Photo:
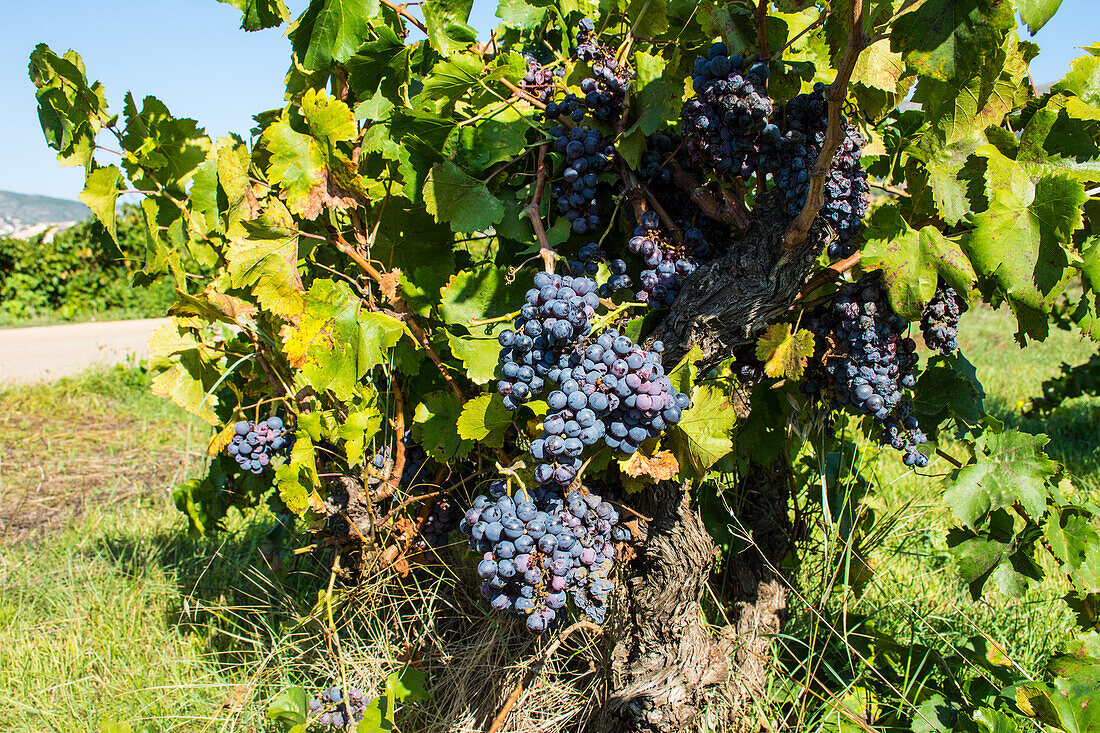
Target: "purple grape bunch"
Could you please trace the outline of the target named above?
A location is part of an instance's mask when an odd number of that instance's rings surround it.
[[[683,129],[687,150],[694,164],[726,179],[750,177],[756,171],[760,136],[778,137],[779,129],[767,121],[773,112],[772,102],[764,91],[769,69],[766,63],[759,62],[747,65],[742,55],[730,55],[725,44],[719,42],[711,46],[706,55],[696,60],[692,76],[692,85],[696,95],[685,103],[682,111]]]
[[[579,234],[599,230],[603,223],[600,203],[598,199],[598,174],[604,170],[613,157],[614,149],[609,145],[600,131],[580,126],[569,130],[562,126],[556,126],[551,131],[555,151],[565,155],[565,166],[561,181],[552,185],[552,192],[560,212],[570,223],[573,231]]]
[[[237,461],[241,468],[257,475],[261,474],[270,465],[273,458],[288,447],[291,440],[282,420],[275,415],[259,422],[239,421],[234,426],[234,435],[226,449],[227,453]]]
[[[590,319],[594,317],[599,301],[596,282],[588,278],[577,278],[540,272],[535,277],[533,287],[527,291],[524,304],[513,324],[514,328],[499,333],[501,377],[497,385],[498,392],[503,396],[505,409],[515,410],[525,402],[543,391],[547,379],[560,374],[563,365],[568,364],[569,356],[578,340],[588,335],[591,329]]]
[[[883,444],[903,452],[905,466],[925,467],[929,459],[917,447],[927,441],[911,411],[911,404],[903,392],[917,386],[913,370],[918,361],[915,342],[904,335],[909,324],[894,312],[877,273],[870,273],[857,282],[841,284],[832,303],[811,314],[804,322],[815,337],[815,353],[802,388],[812,397],[822,401],[834,409],[850,408],[872,417],[879,425],[878,439]]]
[[[647,351],[613,328],[591,338],[591,321],[599,304],[596,280],[541,272],[537,274],[512,328],[499,333],[501,377],[497,385],[506,409],[513,410],[552,386],[546,398],[549,410],[543,421],[544,435],[532,442],[530,452],[536,462],[535,477],[540,485],[568,489],[578,477],[584,451],[602,441],[609,447],[624,454],[633,454],[644,441],[659,436],[668,426],[677,424],[690,402],[688,396],[675,391],[661,364],[662,342],[656,341]]]
[[[940,281],[936,292],[924,310],[921,322],[922,336],[927,347],[945,356],[949,355],[958,349],[958,332],[961,316],[969,307],[953,288]]]
[[[576,39],[575,57],[589,64],[593,76],[582,79],[580,83],[582,97],[570,92],[561,101],[549,103],[545,110],[546,119],[555,120],[566,117],[577,123],[583,120],[587,111],[598,122],[610,122],[621,116],[626,92],[633,78],[629,69],[619,63],[613,50],[598,43],[594,29],[594,25],[590,19],[581,19]]]
[[[609,329],[587,345],[568,356],[568,364],[551,377],[557,386],[546,398],[549,410],[543,421],[543,435],[531,443],[530,452],[535,462],[535,478],[540,486],[562,490],[570,488],[576,480],[585,450],[602,442],[614,451],[627,455],[634,454],[645,440],[657,437],[671,425],[679,423],[683,410],[690,406],[689,396],[675,391],[661,364],[662,342],[656,341],[648,352],[616,329]]]
[[[552,69],[544,67],[532,53],[522,53],[527,65],[526,73],[521,82],[521,88],[532,96],[544,102],[548,102],[553,96],[555,79],[564,75],[564,71],[561,67]]]
[[[670,243],[662,232],[660,218],[653,212],[644,212],[627,246],[629,251],[640,258],[647,269],[642,271],[639,278],[642,289],[636,293],[637,299],[655,308],[672,304],[678,292],[681,279],[695,272],[700,261],[710,258],[710,247],[700,230],[691,226],[684,231],[684,247],[677,247]]]
[[[560,624],[570,599],[578,610],[598,624],[606,620],[608,597],[615,585],[611,577],[614,568],[615,548],[613,536],[629,538],[629,532],[618,532],[620,515],[615,507],[593,492],[572,491],[564,496],[550,495],[545,500],[533,501],[525,495],[508,496],[506,482],[496,481],[491,484],[487,495],[479,495],[460,523],[460,529],[468,538],[471,549],[482,554],[476,571],[482,580],[481,592],[494,609],[524,621],[530,632],[541,633]]]
[[[316,716],[318,725],[334,728],[354,728],[364,717],[367,704],[370,702],[360,689],[348,688],[346,692],[339,687],[335,686],[322,690],[309,700],[309,710],[311,715]]]
[[[797,216],[804,206],[809,190],[810,173],[824,145],[828,118],[828,105],[823,93],[828,87],[818,82],[812,93],[798,95],[784,106],[785,131],[781,136],[764,134],[761,156],[761,166],[770,172],[777,188],[783,192],[788,216]],[[826,250],[831,258],[838,259],[852,255],[856,249],[854,240],[861,230],[870,201],[867,177],[860,160],[864,140],[853,125],[842,119],[845,135],[835,155],[824,188],[824,204],[819,214],[836,234]]]

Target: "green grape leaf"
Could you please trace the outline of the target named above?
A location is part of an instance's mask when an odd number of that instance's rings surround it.
[[[764,371],[770,377],[800,380],[808,360],[814,353],[814,335],[803,328],[793,333],[790,323],[778,323],[768,327],[766,331],[758,340],[756,347],[757,358],[764,362]]]
[[[390,698],[402,702],[428,700],[432,699],[426,688],[426,676],[424,672],[406,664],[401,670],[391,673],[386,679],[386,686],[385,695]]]
[[[497,318],[518,311],[524,302],[525,293],[533,277],[529,271],[521,272],[516,282],[508,282],[508,269],[486,263],[453,275],[441,292],[440,312],[445,322],[454,325],[460,325],[470,330],[476,329],[470,321]]]
[[[294,53],[302,64],[308,69],[323,71],[331,67],[333,62],[342,63],[348,60],[357,50],[362,43],[369,40],[372,27],[371,19],[378,14],[380,7],[379,0],[311,0],[308,8],[292,25],[288,33]]]
[[[955,529],[948,533],[948,541],[960,575],[967,584],[974,600],[979,599],[990,582],[998,591],[1010,597],[1018,598],[1026,592],[1030,581],[1039,580],[1041,572],[1027,551],[1019,547],[1014,539],[1001,541],[981,536],[964,536],[962,530]]]
[[[491,447],[502,447],[506,431],[512,424],[512,413],[505,409],[499,393],[480,395],[464,403],[457,424],[458,436],[464,440],[470,440]]]
[[[312,510],[323,511],[324,504],[316,490],[320,485],[316,467],[316,453],[314,445],[309,435],[299,429],[295,435],[295,439],[288,463],[278,467],[275,472],[275,482],[280,498],[290,511],[299,516],[304,516]]]
[[[1081,266],[1082,282],[1084,286],[1081,298],[1074,310],[1072,317],[1079,327],[1095,341],[1100,341],[1100,236],[1089,237],[1081,248]]]
[[[501,220],[504,214],[504,207],[500,200],[493,196],[485,185],[467,175],[450,160],[433,166],[425,181],[423,196],[426,209],[439,223],[447,222],[456,233],[471,233],[484,230]]]
[[[366,447],[371,441],[381,428],[383,415],[378,411],[376,404],[372,402],[364,408],[351,412],[337,430],[338,437],[345,442],[345,452],[349,466],[358,466],[362,465]]]
[[[477,31],[467,23],[474,0],[425,0],[421,6],[428,37],[433,47],[443,55],[448,56],[464,49],[477,40]]]
[[[295,319],[303,309],[303,285],[297,269],[299,240],[296,233],[280,227],[268,220],[268,224],[247,222],[244,235],[232,237],[226,253],[229,277],[234,287],[250,288],[264,308],[286,320]]]
[[[189,204],[193,215],[192,222],[195,227],[205,233],[217,232],[222,230],[218,198],[218,152],[216,148],[210,151],[208,159],[197,167],[192,179],[190,191]],[[232,151],[227,151],[227,156],[233,156]]]
[[[895,205],[889,204],[876,209],[868,223],[862,265],[869,270],[881,269],[893,307],[900,316],[911,321],[919,320],[922,311],[936,291],[937,283],[940,277],[961,293],[968,293],[976,283],[976,275],[971,264],[957,242],[946,237],[931,225],[923,227],[918,231],[910,228]]]
[[[549,7],[533,5],[527,0],[500,0],[495,14],[506,25],[518,29],[529,30],[538,28],[547,16]]]
[[[481,58],[473,54],[456,54],[436,64],[423,80],[422,94],[425,98],[448,104],[462,98],[472,90],[479,87],[482,75],[485,70],[485,63]]]
[[[175,118],[161,101],[151,96],[145,97],[139,113],[133,96],[128,93],[125,97],[124,112],[127,126],[121,144],[128,153],[123,159],[123,166],[134,185],[141,190],[156,190],[161,187],[179,198],[186,197],[186,185],[199,165],[206,161],[212,143],[193,119]]]
[[[484,385],[495,380],[499,357],[500,346],[495,335],[485,336],[460,336],[448,331],[447,335],[450,348],[453,354],[462,361],[466,368],[467,375],[471,380],[480,385]],[[492,333],[497,334],[507,326],[499,325]],[[478,335],[482,332],[479,328]]]
[[[900,16],[895,22],[890,35],[891,50],[903,53],[908,63],[923,75],[945,81],[969,78],[1000,46],[1003,33],[1016,27],[1012,3],[993,0],[928,0]]]
[[[861,51],[852,73],[851,81],[876,89],[883,90],[891,94],[904,93],[904,88],[900,82],[907,69],[902,54],[892,51],[887,43],[876,43]]]
[[[233,6],[242,12],[242,19],[241,28],[247,31],[256,31],[279,26],[290,19],[290,13],[283,0],[219,0],[219,1]]]
[[[320,204],[312,196],[314,190],[323,185],[326,179],[326,156],[320,145],[311,137],[293,130],[285,120],[280,120],[265,129],[260,141],[270,154],[267,176],[269,181],[280,188],[280,195],[293,213],[314,220],[320,213]]]
[[[1100,690],[1090,686],[1080,684],[1073,680],[1057,679],[1052,686],[1035,683],[1026,683],[1015,688],[1016,703],[1025,714],[1048,726],[1067,733],[1094,733],[1100,729]]]
[[[921,148],[931,148],[924,151],[925,165],[928,175],[928,184],[931,189],[936,207],[945,221],[952,225],[956,225],[969,216],[974,207],[971,199],[967,180],[960,179],[960,175],[970,170],[968,164],[973,153],[989,141],[982,135],[963,139],[950,144],[942,144],[934,135],[928,134],[922,140]]]
[[[1095,43],[1085,49],[1088,53],[1079,57],[1072,62],[1071,69],[1062,80],[1053,85],[1052,91],[1057,92],[1062,91],[1071,92],[1093,107],[1100,107],[1100,43]]]
[[[58,158],[63,164],[88,166],[92,164],[96,135],[110,118],[104,87],[98,82],[89,85],[83,63],[79,55],[70,50],[60,57],[44,44],[39,44],[31,54],[29,70],[31,80],[37,89],[38,116],[47,144],[58,152]]]
[[[337,142],[352,140],[357,132],[351,109],[343,101],[328,95],[324,90],[308,89],[302,99],[300,108],[314,138],[327,140],[330,147]]]
[[[682,469],[690,468],[696,476],[701,476],[732,449],[732,433],[737,422],[737,414],[726,393],[714,384],[698,384],[691,393],[691,406],[683,412],[681,422],[669,431],[673,450]]]
[[[1083,594],[1100,592],[1100,532],[1097,528],[1095,518],[1076,510],[1064,510],[1060,516],[1053,516],[1046,526],[1045,533],[1048,547],[1062,565],[1061,569],[1069,578],[1078,592]]]
[[[268,719],[291,725],[303,725],[307,722],[308,710],[308,696],[303,688],[295,686],[285,689],[273,698],[268,707],[267,714]]]
[[[984,391],[978,380],[973,366],[960,353],[949,357],[934,356],[920,375],[913,399],[913,413],[922,426],[938,426],[953,416],[965,426],[976,427],[984,414]]]
[[[440,462],[444,462],[456,457],[462,457],[473,447],[469,441],[464,441],[458,433],[457,424],[462,412],[462,403],[451,391],[438,391],[426,395],[421,403],[415,408],[414,421],[418,429],[421,444],[431,457]]]
[[[212,392],[220,377],[220,370],[215,363],[220,357],[188,331],[182,330],[184,321],[174,320],[154,330],[149,339],[149,368],[154,374],[151,391],[158,396],[169,398],[180,407],[211,425],[219,425],[221,421],[215,412],[219,404],[218,396]]]
[[[96,169],[87,175],[84,189],[78,197],[93,213],[102,224],[113,240],[117,240],[117,229],[116,210],[117,200],[120,194],[123,181],[121,172],[117,166],[113,165]]]
[[[1032,35],[1038,32],[1050,19],[1060,7],[1062,0],[1012,0],[1020,14],[1021,18]]]
[[[978,452],[976,462],[953,471],[945,481],[944,499],[961,523],[973,528],[993,510],[1018,504],[1028,515],[1036,520],[1044,515],[1051,490],[1049,483],[1058,473],[1058,464],[1048,458],[1044,451],[1049,439],[1046,435],[1032,435],[1013,430],[1000,433],[984,432],[977,442]]]
[[[1082,223],[1081,207],[1087,199],[1082,184],[1068,176],[1045,174],[1033,182],[1022,164],[1009,159],[987,146],[980,151],[988,160],[987,187],[990,204],[987,210],[976,215],[974,229],[963,240],[963,246],[980,277],[987,278],[1012,307],[1023,333],[1042,340],[1048,332],[1046,315],[1074,272],[1070,267],[1067,251],[1062,245]]]
[[[637,99],[638,117],[637,124],[644,135],[651,135],[659,129],[668,125],[679,117],[684,80],[677,72],[678,67],[679,53],[675,50],[672,60],[667,62],[660,56],[637,51],[633,57],[636,74],[633,93]]]
[[[304,296],[304,311],[295,323],[284,327],[282,333],[287,361],[300,370],[312,387],[320,392],[331,389],[338,399],[347,400],[353,395],[356,383],[372,368],[387,361],[386,354],[408,331],[402,322],[384,313],[365,311],[359,298],[344,281],[316,280]]]
[[[631,0],[624,13],[627,18],[631,19],[633,34],[649,37],[654,37],[666,32],[669,28],[667,2],[654,2],[650,0]]]
[[[523,119],[518,111],[512,108],[507,108],[490,119],[484,120],[476,126],[470,125],[455,128],[459,149],[458,161],[464,169],[473,171],[484,170],[497,163],[510,160],[524,150],[526,143],[527,122]]]

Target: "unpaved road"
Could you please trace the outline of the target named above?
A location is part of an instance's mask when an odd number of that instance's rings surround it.
[[[124,362],[128,357],[144,358],[148,352],[148,340],[151,333],[167,320],[161,319],[136,320],[7,329],[0,329],[0,385],[49,381],[80,372],[96,364],[112,364]]]

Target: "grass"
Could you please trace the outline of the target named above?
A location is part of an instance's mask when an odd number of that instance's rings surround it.
[[[0,729],[15,731],[227,731],[278,730],[264,718],[268,699],[290,684],[314,689],[341,679],[373,692],[410,657],[428,663],[433,699],[401,717],[405,733],[485,731],[504,698],[528,668],[538,644],[509,625],[494,623],[460,561],[423,565],[408,576],[381,573],[355,591],[329,591],[331,571],[309,555],[277,550],[272,536],[294,530],[264,511],[232,515],[226,532],[211,538],[193,538],[169,500],[168,487],[200,469],[202,445],[189,444],[186,417],[167,402],[148,396],[146,376],[120,367],[53,384],[0,391],[0,688],[16,692],[0,710]],[[862,466],[874,489],[860,504],[862,555],[874,571],[856,583],[824,582],[849,546],[833,543],[830,564],[804,562],[793,590],[793,614],[778,662],[789,671],[810,660],[822,686],[777,683],[761,714],[801,730],[838,729],[875,706],[904,705],[888,687],[915,683],[904,675],[884,685],[885,653],[854,642],[871,627],[910,645],[948,652],[982,642],[993,658],[1039,676],[1046,658],[1066,637],[1068,625],[1056,579],[1047,581],[1019,600],[998,597],[975,604],[952,574],[939,531],[947,522],[937,484],[904,470],[892,454]],[[1009,316],[982,309],[965,317],[962,345],[989,391],[988,409],[1011,425],[1052,435],[1052,451],[1088,491],[1100,486],[1100,449],[1096,441],[1099,400],[1084,397],[1062,406],[1044,423],[1019,418],[1013,406],[1058,371],[1060,361],[1082,362],[1096,347],[1058,331],[1045,344],[1022,352],[1012,341]],[[506,730],[568,730],[562,721],[591,703],[607,651],[605,638],[577,635],[553,658],[543,679],[524,693]],[[925,473],[947,470],[939,459]],[[918,699],[908,687],[898,698]]]
[[[127,307],[105,308],[96,310],[84,309],[69,313],[64,313],[54,310],[36,312],[32,315],[14,315],[0,312],[0,328],[18,328],[59,325],[77,323],[133,320],[162,317],[166,311],[166,307],[143,304],[139,306]]]

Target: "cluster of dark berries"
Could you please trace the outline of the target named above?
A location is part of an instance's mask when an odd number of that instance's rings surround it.
[[[456,527],[464,513],[461,505],[456,497],[450,494],[445,494],[436,498],[434,504],[429,512],[416,543],[418,549],[438,549],[446,545],[448,536]]]
[[[757,170],[760,137],[779,137],[779,128],[767,123],[774,107],[764,91],[769,69],[765,63],[753,63],[746,71],[744,59],[739,55],[730,56],[724,43],[715,43],[705,56],[696,60],[692,81],[695,96],[685,104],[682,111],[683,129],[687,150],[694,164],[724,178],[748,178]]]
[[[824,145],[828,119],[828,105],[823,94],[828,87],[818,82],[812,93],[798,95],[785,105],[783,112],[786,130],[781,136],[762,136],[761,164],[772,176],[777,188],[783,192],[788,214],[795,217],[801,212],[808,194],[811,171]],[[866,174],[859,159],[864,141],[854,126],[841,119],[845,133],[824,184],[824,202],[819,214],[836,234],[828,249],[829,256],[834,259],[847,257],[855,252],[854,240],[861,229],[870,201]]]
[[[553,185],[552,192],[559,210],[570,222],[573,231],[580,234],[599,230],[603,222],[600,216],[600,203],[597,197],[598,175],[610,162],[614,153],[613,147],[608,144],[599,130],[580,127],[568,130],[560,125],[550,130],[554,140],[554,150],[565,155],[565,166],[561,181]]]
[[[490,487],[488,495],[479,495],[459,526],[469,539],[471,549],[483,554],[476,571],[483,581],[481,592],[494,609],[524,620],[529,630],[538,634],[560,624],[570,597],[576,608],[598,624],[606,619],[608,596],[615,586],[611,576],[614,566],[615,547],[612,538],[619,521],[619,512],[597,494],[577,491],[536,503],[523,496],[507,496],[505,481],[496,481]]]
[[[239,421],[234,426],[234,435],[226,450],[229,455],[235,458],[241,468],[257,475],[262,473],[270,464],[273,457],[289,445],[290,439],[282,421],[279,417],[272,416],[261,422]]]
[[[640,273],[641,290],[636,293],[636,298],[655,308],[672,304],[679,290],[680,279],[696,271],[700,259],[706,259],[710,253],[710,247],[700,231],[693,227],[684,231],[684,247],[674,246],[662,232],[660,218],[652,211],[643,213],[627,246],[629,251],[640,258],[647,268]]]
[[[921,328],[926,346],[946,356],[958,349],[957,339],[959,323],[962,315],[969,307],[953,288],[940,281],[936,292],[922,313]]]
[[[807,393],[834,408],[850,408],[873,417],[881,428],[878,437],[882,443],[904,452],[903,462],[908,466],[924,467],[929,459],[916,448],[927,441],[911,412],[911,405],[902,392],[911,389],[917,384],[913,370],[918,360],[915,343],[904,335],[909,324],[893,311],[877,273],[871,273],[855,283],[843,283],[831,304],[811,314],[804,322],[815,337],[815,354],[802,387]]]
[[[535,478],[540,486],[566,489],[573,485],[585,450],[601,441],[613,450],[627,455],[635,453],[644,441],[659,436],[667,427],[680,422],[682,411],[690,405],[687,395],[675,391],[661,364],[662,343],[656,341],[649,351],[635,345],[630,338],[613,329],[601,333],[595,341],[569,355],[567,365],[551,377],[558,387],[547,396],[548,412],[543,421],[543,436],[531,442],[530,451],[535,461]]]
[[[529,399],[542,393],[547,377],[555,381],[578,341],[590,333],[590,320],[599,304],[596,281],[586,278],[577,278],[540,272],[535,276],[534,287],[527,291],[525,303],[514,323],[514,330],[508,329],[499,333],[501,374],[497,387],[507,409],[514,410]]]
[[[320,692],[310,699],[309,706],[310,713],[317,717],[318,724],[334,728],[353,728],[364,718],[366,706],[370,702],[361,690],[349,688],[346,693],[338,687],[331,687]]]
[[[662,133],[656,133],[647,139],[647,147],[641,158],[638,173],[641,180],[651,185],[666,186],[672,182],[672,174],[666,164],[679,144],[678,140]]]
[[[554,95],[554,79],[563,76],[564,70],[560,68],[549,69],[545,67],[531,53],[523,53],[523,57],[527,64],[527,71],[521,82],[521,88],[534,97],[544,102],[548,102]]]

